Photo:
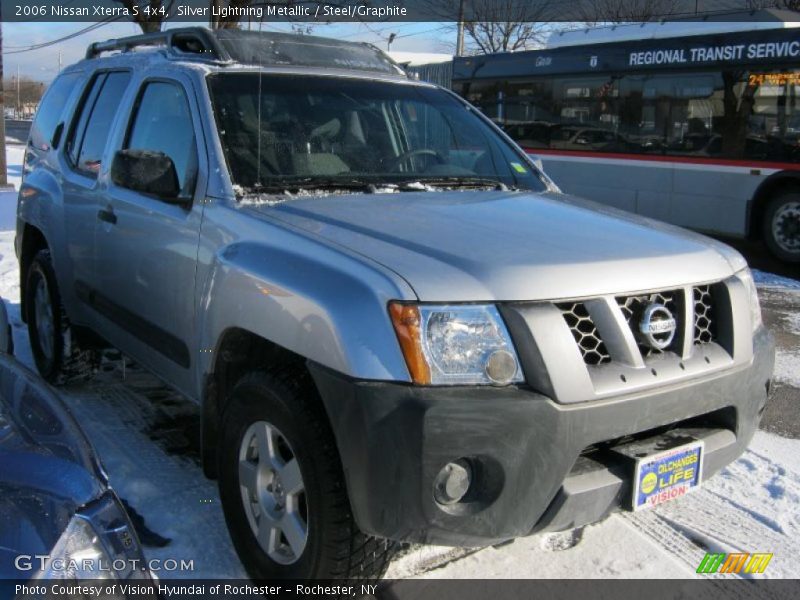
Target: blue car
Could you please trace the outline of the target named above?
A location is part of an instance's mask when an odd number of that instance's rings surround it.
[[[90,443],[67,408],[43,380],[24,367],[9,354],[11,338],[4,304],[0,299],[0,598],[15,597],[11,579],[34,582],[53,579],[103,579],[119,581],[136,580],[152,580],[139,540],[127,512],[109,485],[107,476]]]

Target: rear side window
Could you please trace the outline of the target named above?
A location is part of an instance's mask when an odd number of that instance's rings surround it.
[[[182,86],[169,82],[155,81],[146,84],[139,98],[125,148],[161,152],[171,158],[175,166],[182,195],[191,196],[193,191],[197,172],[197,149],[189,104]]]
[[[81,74],[77,73],[69,73],[59,77],[51,84],[42,100],[31,128],[31,142],[36,149],[45,151],[49,150],[52,138],[56,127],[60,121],[64,107],[77,83]]]
[[[110,72],[97,75],[87,91],[81,109],[80,115],[72,132],[67,152],[72,163],[78,170],[87,175],[96,177],[100,169],[102,156],[110,133],[112,122],[119,108],[120,102],[132,75],[127,72]]]

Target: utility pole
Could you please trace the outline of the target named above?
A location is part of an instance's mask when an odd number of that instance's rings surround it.
[[[16,87],[16,109],[15,113],[18,119],[20,117],[21,108],[20,103],[20,69],[19,64],[17,64]]]
[[[396,33],[390,33],[388,38],[387,41],[387,52],[391,50],[391,45],[392,43],[395,39],[397,35]]]
[[[457,28],[456,56],[463,56],[464,52],[464,12],[465,0],[460,0],[459,6],[459,10]]]
[[[5,118],[4,101],[3,78],[2,38],[2,29],[3,25],[2,16],[2,3],[0,3],[0,190],[9,188],[7,180],[6,148],[5,137]]]

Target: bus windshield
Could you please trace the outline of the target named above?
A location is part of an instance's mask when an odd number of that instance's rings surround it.
[[[211,75],[208,80],[220,137],[233,182],[246,191],[265,189],[280,190],[298,186],[372,184],[421,184],[457,186],[498,186],[542,190],[545,186],[522,153],[507,142],[470,108],[444,91],[424,85],[318,76],[289,76],[250,72]]]

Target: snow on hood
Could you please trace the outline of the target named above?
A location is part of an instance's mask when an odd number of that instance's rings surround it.
[[[464,191],[439,193],[411,192],[384,195],[368,194],[346,194],[323,198],[316,196],[270,205],[252,207],[324,239],[346,247],[384,265],[406,279],[422,301],[510,301],[567,298],[665,288],[722,279],[747,265],[742,257],[728,246],[694,233],[652,220],[560,194],[501,191]]]

